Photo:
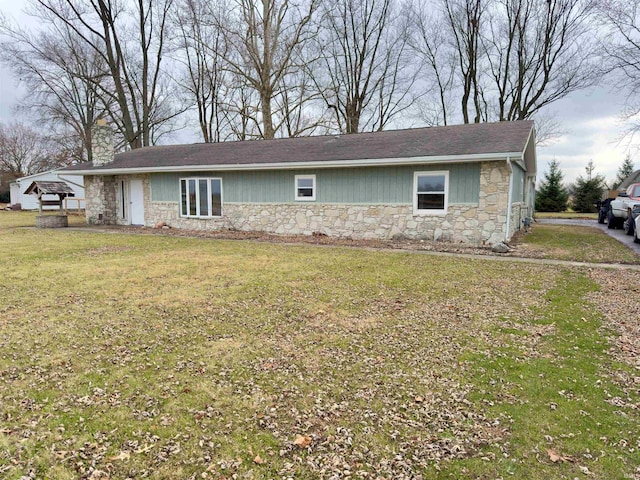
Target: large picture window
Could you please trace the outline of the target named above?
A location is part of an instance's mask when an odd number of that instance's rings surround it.
[[[316,179],[315,175],[295,175],[295,200],[300,201],[316,201]]]
[[[448,187],[449,171],[435,171],[433,172],[415,172],[414,179],[413,210],[417,214],[444,214],[447,212],[448,200]]]
[[[186,178],[180,180],[181,216],[190,217],[222,217],[222,180],[219,178]]]

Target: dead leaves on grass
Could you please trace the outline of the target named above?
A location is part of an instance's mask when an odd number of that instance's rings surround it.
[[[601,291],[590,294],[587,299],[595,305],[606,320],[605,325],[615,331],[618,335],[608,338],[614,346],[609,352],[616,358],[640,370],[640,276],[637,271],[612,271],[600,269],[590,270],[590,278],[595,281],[602,287]],[[640,383],[640,375],[637,379]]]
[[[108,431],[99,455],[87,458],[81,473],[86,475],[92,462],[103,470],[105,461],[113,462],[112,478],[124,478],[126,469],[139,462],[151,477],[164,465],[188,465],[199,474],[215,472],[228,478],[254,469],[274,469],[273,478],[303,475],[320,478],[363,477],[374,474],[394,479],[414,478],[416,472],[432,470],[434,465],[460,458],[509,455],[510,417],[489,415],[483,404],[471,400],[477,389],[463,380],[475,367],[460,354],[500,356],[498,340],[514,347],[523,361],[538,354],[540,338],[554,333],[552,328],[526,329],[542,299],[526,289],[527,280],[502,278],[486,285],[475,279],[462,293],[451,287],[442,300],[423,300],[390,291],[369,297],[367,292],[349,293],[357,307],[348,315],[327,313],[329,308],[315,310],[310,322],[307,312],[290,308],[291,299],[269,298],[265,303],[288,310],[261,311],[256,320],[246,313],[257,313],[248,300],[224,307],[224,322],[218,322],[223,309],[187,315],[180,311],[155,312],[140,334],[126,321],[104,326],[90,346],[80,345],[74,356],[95,359],[97,377],[110,369],[122,370],[130,377],[122,382],[70,393],[60,389],[58,408],[76,412],[93,409],[106,417],[110,409],[117,409],[125,420],[159,436],[155,442],[141,435],[136,445],[127,444],[131,436],[121,443]],[[11,426],[25,433],[26,419],[39,408],[37,401],[16,405]],[[234,443],[236,438],[252,439],[262,435],[278,445],[271,453],[260,445],[257,456]],[[46,374],[20,369],[16,374],[37,387],[61,381],[47,377],[61,368],[53,364]],[[508,385],[498,379],[494,388],[495,402],[517,402]],[[206,391],[217,395],[181,410],[168,405],[165,399],[173,399],[174,405],[202,395]],[[234,347],[214,352],[207,349],[225,335],[233,339]],[[59,434],[69,452],[74,446],[74,426]],[[125,389],[124,383],[149,376],[149,388]],[[525,332],[512,335],[495,334],[496,324]],[[222,440],[224,450],[211,439],[197,442],[202,432]],[[505,288],[513,290],[508,299],[497,293]],[[71,379],[79,374],[73,371],[65,373]],[[258,340],[245,332],[259,332]],[[186,436],[172,437],[178,429]],[[144,321],[144,314],[130,321]]]
[[[573,458],[569,456],[560,455],[553,449],[547,449],[546,451],[550,461],[553,463],[559,463],[574,462]]]
[[[310,446],[312,442],[312,438],[310,436],[304,435],[297,435],[293,443],[293,444],[302,449],[304,449]]]
[[[119,454],[108,458],[110,459],[108,460],[115,461],[124,461],[129,460],[131,456],[130,452],[126,451],[121,451]]]

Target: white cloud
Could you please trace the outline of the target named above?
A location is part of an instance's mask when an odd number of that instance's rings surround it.
[[[609,181],[614,179],[618,168],[629,151],[633,157],[638,157],[636,148],[629,144],[629,139],[624,137],[625,125],[618,115],[622,107],[621,97],[601,88],[586,94],[579,92],[558,103],[557,118],[569,132],[561,137],[554,144],[538,149],[539,174],[537,178],[542,179],[544,174],[548,169],[548,163],[555,158],[559,162],[567,183],[574,182],[578,175],[584,175],[587,163],[592,159],[596,167],[595,173],[604,175]],[[640,162],[636,161],[636,166],[640,169]]]

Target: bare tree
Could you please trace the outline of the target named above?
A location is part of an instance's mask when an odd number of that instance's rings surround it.
[[[63,25],[55,31],[45,31],[35,34],[5,24],[0,30],[4,34],[1,46],[0,60],[11,69],[24,85],[27,93],[21,100],[19,108],[42,120],[50,130],[52,139],[58,137],[62,143],[69,144],[69,133],[75,134],[80,141],[72,141],[74,148],[67,150],[76,161],[92,160],[91,139],[91,128],[96,118],[104,114],[109,107],[104,105],[96,87],[104,78],[107,72],[101,58],[91,50]]]
[[[178,34],[177,43],[177,59],[184,67],[184,75],[178,77],[177,81],[187,94],[188,98],[196,107],[199,127],[204,142],[218,142],[225,139],[230,133],[228,122],[230,112],[224,112],[223,105],[233,94],[230,87],[230,75],[225,69],[224,58],[230,55],[230,47],[216,21],[221,19],[225,13],[222,7],[203,0],[181,0],[175,19]]]
[[[294,137],[317,134],[327,134],[331,128],[331,120],[327,114],[327,109],[323,100],[321,92],[317,89],[315,78],[318,73],[319,63],[315,61],[316,57],[314,57],[302,62],[305,67],[283,77],[278,93],[274,100],[278,122],[276,129],[281,131],[284,136]]]
[[[516,120],[536,117],[544,126],[544,136],[547,141],[558,134],[553,129],[558,127],[557,122],[549,120],[544,108],[571,93],[593,85],[597,79],[597,69],[593,67],[596,56],[593,31],[594,5],[592,0],[440,0],[439,9],[426,9],[424,0],[417,0],[410,14],[412,21],[412,48],[420,57],[425,65],[426,79],[420,83],[433,99],[431,104],[440,106],[431,115],[444,123],[455,115],[460,115],[464,123],[497,120]],[[461,106],[459,112],[449,108],[453,99]]]
[[[244,141],[253,139],[264,138],[260,125],[259,112],[260,114],[260,104],[259,95],[252,86],[248,85],[244,82],[244,77],[239,75],[232,75],[232,82],[235,86],[232,90],[232,95],[224,101],[223,107],[223,111],[235,139]]]
[[[627,122],[628,127],[626,133],[632,136],[640,131],[640,121],[636,118],[640,110],[640,102],[637,98],[640,91],[640,0],[610,0],[599,3],[599,10],[606,32],[602,45],[604,56],[605,73],[612,74],[618,88],[627,95],[626,102],[622,115]]]
[[[275,137],[277,126],[274,121],[273,103],[285,77],[294,73],[301,69],[298,54],[302,47],[314,33],[311,27],[311,19],[317,7],[318,0],[309,0],[302,5],[286,0],[237,0],[237,19],[220,21],[219,26],[225,33],[226,39],[234,47],[228,54],[222,53],[228,69],[258,93],[260,104],[260,120],[261,136],[267,140]]]
[[[421,82],[427,93],[426,100],[418,103],[419,117],[429,125],[447,125],[449,121],[456,70],[456,56],[448,46],[447,30],[445,22],[431,11],[423,8],[420,3],[413,3],[407,10],[410,28],[410,48],[421,58],[423,77],[421,74]],[[435,91],[435,100],[430,99]]]
[[[319,38],[319,47],[324,53],[322,60],[325,77],[318,79],[319,88],[327,105],[333,112],[339,130],[346,133],[356,133],[363,130],[383,130],[393,118],[409,106],[412,86],[415,80],[415,71],[411,71],[407,62],[408,36],[395,7],[393,0],[331,0],[323,3],[322,34]]]
[[[462,114],[464,123],[471,123],[470,104],[472,104],[473,123],[478,123],[482,120],[486,120],[486,110],[484,106],[482,89],[479,77],[481,68],[480,64],[484,55],[480,39],[483,26],[486,6],[486,0],[444,0],[445,17],[450,29],[451,42],[455,50],[458,61],[458,72],[460,76],[462,90],[460,100]]]
[[[595,56],[593,25],[594,3],[590,0],[499,0],[493,4],[489,22],[491,29],[485,37],[486,56],[497,104],[496,116],[500,120],[516,120],[530,118],[545,106],[573,92],[593,85],[597,78],[597,70],[592,60]]]
[[[117,109],[110,110],[110,116],[121,132],[129,148],[137,148],[153,144],[163,132],[163,127],[181,111],[171,104],[167,79],[162,69],[168,31],[168,16],[174,0],[33,0],[35,8],[57,28],[61,26],[74,32],[77,38],[103,60],[109,74],[110,84],[101,82],[96,85],[104,99],[104,105],[117,104]]]
[[[0,170],[7,172],[14,178],[30,175],[53,168],[56,164],[54,156],[51,151],[49,139],[35,130],[21,123],[14,122],[9,124],[0,124]]]

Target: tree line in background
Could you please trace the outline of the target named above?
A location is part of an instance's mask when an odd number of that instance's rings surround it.
[[[585,176],[579,175],[573,184],[567,185],[563,184],[564,175],[560,167],[560,163],[555,159],[549,163],[549,168],[536,193],[535,206],[536,211],[545,212],[563,212],[570,208],[576,212],[585,213],[595,212],[597,201],[602,200],[607,190],[617,190],[620,186],[634,171],[634,164],[629,153],[619,166],[615,179],[609,185],[603,175],[594,173],[595,167],[593,161],[589,161],[585,168]]]
[[[179,129],[195,127],[204,142],[382,130],[389,127],[527,119],[540,114],[546,106],[572,92],[593,85],[598,78],[595,54],[599,47],[592,33],[598,11],[590,0],[264,0],[31,0],[30,14],[38,20],[38,29],[30,30],[2,22],[2,59],[29,91],[19,106],[24,113],[43,120],[50,132],[77,140],[79,159],[91,159],[91,126],[97,117],[108,117],[119,133],[120,147],[133,149],[154,144]]]
[[[14,25],[7,19],[0,21],[0,60],[16,74],[27,93],[18,107],[25,120],[37,120],[38,127],[18,127],[46,133],[47,149],[66,162],[91,160],[91,127],[97,118],[107,117],[117,131],[119,149],[133,149],[155,144],[185,129],[196,132],[201,141],[212,142],[382,130],[386,128],[527,119],[536,118],[539,140],[549,140],[559,128],[544,109],[569,94],[596,84],[604,74],[635,76],[633,54],[640,56],[635,37],[635,7],[640,0],[600,3],[587,0],[85,0],[30,0],[29,14],[37,20],[38,27],[29,29]],[[606,30],[608,48],[594,34]],[[619,48],[610,47],[613,38]]]

